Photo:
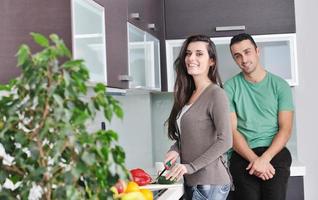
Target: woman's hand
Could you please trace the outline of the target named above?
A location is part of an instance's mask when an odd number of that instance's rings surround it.
[[[175,165],[166,176],[167,181],[169,178],[172,181],[179,181],[183,176],[183,175],[187,173],[187,169],[186,169],[185,165],[181,164],[177,163],[179,164],[175,164]]]
[[[170,167],[171,166],[167,166],[166,163],[168,163],[170,161],[172,167],[176,162],[177,158],[179,157],[179,153],[175,151],[172,150],[172,151],[167,152],[167,153],[165,157],[164,162],[165,168],[169,169]]]

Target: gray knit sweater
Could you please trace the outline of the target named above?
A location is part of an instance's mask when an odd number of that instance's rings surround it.
[[[223,89],[213,83],[206,88],[192,105],[184,114],[181,119],[181,148],[179,149],[176,142],[169,150],[174,150],[180,153],[181,157],[181,163],[186,165],[188,173],[184,176],[186,183],[190,186],[210,184],[218,184],[218,185],[230,183],[230,177],[222,161],[227,159],[223,156],[232,146],[232,135],[230,125],[229,105],[227,97]]]

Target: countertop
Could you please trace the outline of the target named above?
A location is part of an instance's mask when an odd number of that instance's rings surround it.
[[[297,160],[293,160],[290,170],[291,171],[290,176],[305,176],[306,172],[306,168],[302,163]]]

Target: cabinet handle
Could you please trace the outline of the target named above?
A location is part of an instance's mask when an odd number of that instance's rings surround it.
[[[130,16],[131,19],[140,20],[140,14],[138,13],[131,13]]]
[[[153,30],[153,31],[156,30],[156,27],[154,23],[151,23],[147,25],[148,29]]]
[[[118,79],[121,81],[133,81],[133,77],[128,75],[119,75]]]
[[[216,27],[215,30],[218,31],[232,31],[245,30],[245,25],[241,25],[243,26],[226,26]]]

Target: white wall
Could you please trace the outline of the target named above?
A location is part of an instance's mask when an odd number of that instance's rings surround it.
[[[298,55],[299,81],[299,85],[295,89],[295,100],[297,121],[296,122],[297,126],[298,154],[299,160],[306,166],[305,187],[305,200],[314,200],[318,199],[318,192],[317,188],[318,182],[318,159],[317,155],[318,149],[318,133],[317,129],[318,119],[318,91],[318,65],[317,61],[318,53],[318,4],[318,0],[295,0],[296,22],[297,43]]]
[[[119,143],[123,148],[126,154],[126,166],[128,169],[137,168],[149,169],[153,167],[153,159],[151,120],[151,110],[150,94],[144,94],[128,94],[125,96],[114,96],[121,104],[121,106],[124,112],[124,116],[123,120],[119,119],[114,116],[110,124],[108,122],[106,125],[106,130],[111,129],[117,132],[119,136]],[[101,122],[106,121],[101,113],[99,113],[94,121],[95,122],[88,123],[88,127],[90,131],[95,131],[101,128]]]
[[[122,107],[124,112],[124,119],[120,120],[116,119],[111,122],[111,128],[119,133],[119,139],[120,145],[124,148],[126,155],[126,165],[129,169],[136,168],[140,168],[147,169],[153,167],[152,136],[151,131],[151,114],[150,93],[146,94],[134,94],[136,95],[129,94],[125,96],[119,96],[114,98],[118,99],[122,103]]]

